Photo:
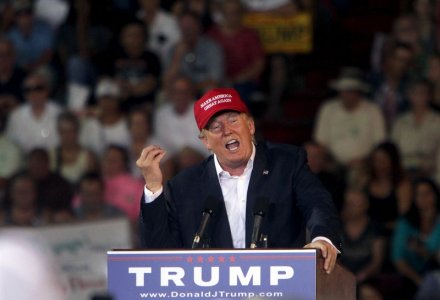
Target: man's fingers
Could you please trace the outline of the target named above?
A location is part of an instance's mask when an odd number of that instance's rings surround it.
[[[329,274],[332,272],[336,264],[337,252],[336,248],[326,242],[320,241],[316,241],[307,245],[303,247],[306,248],[315,248],[321,250],[321,253],[324,259],[324,270]]]
[[[160,149],[156,149],[154,150],[153,150],[147,155],[146,160],[148,162],[157,162],[157,158],[164,155],[165,151],[166,150]]]
[[[162,150],[162,153],[160,153],[154,157],[154,161],[158,163],[159,163],[166,154],[166,151]]]
[[[151,145],[143,149],[139,158],[136,162],[137,167],[141,169],[146,185],[147,189],[153,192],[159,190],[162,185],[163,176],[160,167],[160,162],[167,152],[160,147],[155,145]]]
[[[327,258],[328,254],[327,247],[325,245],[321,244],[319,244],[321,252],[322,252],[322,256],[325,258]]]
[[[156,162],[156,158],[158,158],[158,156],[163,157],[165,153],[165,150],[161,149],[160,147],[154,146],[150,146],[143,149],[143,150],[139,158],[136,163],[139,167],[151,164],[153,161]]]
[[[154,149],[155,149],[155,146],[149,146],[145,148],[142,151],[140,156],[136,162],[136,163],[139,167],[141,163],[145,161],[148,154],[150,152]]]
[[[331,254],[332,253],[328,253],[328,255],[323,257],[325,258],[324,266],[324,270],[325,269],[327,273],[330,273],[332,269],[331,267],[332,263],[332,258],[333,258]]]
[[[320,250],[321,250],[322,255],[325,259],[327,256],[327,250],[325,246],[325,245],[318,241],[316,242],[310,243],[303,247],[306,248],[316,248]]]
[[[333,248],[331,246],[327,246],[328,250],[328,254],[326,259],[325,260],[325,267],[324,267],[328,274],[330,274],[333,270],[335,266],[336,262],[337,254],[335,249],[331,249]]]

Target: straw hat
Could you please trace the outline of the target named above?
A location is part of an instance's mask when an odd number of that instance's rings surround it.
[[[343,68],[340,73],[339,77],[335,80],[331,81],[329,85],[332,88],[337,91],[352,91],[369,92],[370,88],[368,84],[363,81],[363,75],[362,71],[356,68],[349,67],[347,68]]]

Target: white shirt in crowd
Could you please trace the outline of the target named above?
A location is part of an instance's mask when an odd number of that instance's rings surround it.
[[[201,155],[208,156],[210,153],[201,142],[199,138],[199,132],[194,117],[192,106],[191,104],[184,114],[180,115],[175,112],[173,105],[169,103],[165,103],[157,109],[155,114],[154,125],[155,138],[156,138],[161,146],[172,156],[182,150],[183,148],[188,147],[199,152]]]
[[[165,65],[166,58],[174,45],[179,41],[181,37],[181,33],[176,20],[174,16],[160,9],[156,14],[154,19],[152,23],[148,26],[148,49],[152,51],[159,56],[163,67]],[[143,13],[141,10],[138,14],[139,19],[143,17]]]
[[[0,134],[0,178],[9,178],[21,168],[22,164],[22,156],[21,149],[14,143],[8,138],[4,135]],[[1,192],[0,195],[1,197]]]
[[[440,114],[431,110],[425,117],[421,123],[417,123],[412,112],[406,113],[397,119],[393,127],[391,137],[398,147],[400,151],[402,159],[402,163],[405,169],[412,170],[422,169],[425,170],[431,170],[433,176],[435,172],[438,181],[440,177]]]
[[[46,104],[43,114],[37,119],[32,112],[30,104],[23,104],[12,112],[9,117],[6,129],[6,135],[22,149],[26,152],[36,148],[43,148],[48,150],[58,145],[59,141],[57,130],[57,118],[62,110],[58,105],[50,101],[46,103]]]
[[[357,108],[353,111],[349,111],[342,105],[342,100],[336,98],[324,103],[318,114],[314,135],[315,140],[329,149],[331,153],[339,163],[346,164],[353,160],[361,159],[365,158],[376,145],[384,140],[386,136],[384,119],[379,107],[365,99],[362,99]]]
[[[80,137],[81,144],[88,149],[93,151],[99,155],[102,155],[105,150],[108,146],[112,144],[128,148],[130,144],[130,134],[127,122],[128,121],[124,118],[112,125],[104,125],[94,118],[91,118],[83,121]]]

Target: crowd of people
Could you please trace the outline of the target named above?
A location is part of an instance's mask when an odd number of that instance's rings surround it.
[[[309,164],[332,194],[341,216],[344,238],[344,250],[340,261],[354,273],[358,282],[359,299],[434,299],[438,296],[440,263],[439,214],[440,152],[439,109],[436,98],[439,83],[436,79],[438,49],[438,1],[417,1],[408,1],[408,8],[393,20],[390,32],[376,34],[371,47],[371,60],[368,69],[355,66],[341,66],[339,75],[328,83],[335,96],[325,100],[318,109],[311,141],[304,144],[309,154]]]
[[[193,113],[193,102],[212,87],[234,87],[252,110],[256,101],[265,100],[265,114],[256,116],[256,126],[264,126],[264,118],[282,118],[283,92],[288,81],[289,60],[286,55],[266,54],[258,32],[243,24],[244,13],[255,11],[271,14],[294,14],[302,10],[310,11],[316,18],[332,15],[345,1],[271,0],[161,1],[157,0],[119,1],[55,0],[51,1],[7,0],[0,3],[0,226],[34,226],[126,216],[131,222],[136,246],[138,235],[139,202],[143,192],[143,179],[135,163],[146,145],[158,145],[167,152],[162,164],[164,179],[170,178],[186,167],[196,164],[210,155],[201,142]],[[360,299],[390,299],[398,293],[400,299],[432,299],[432,293],[440,294],[440,111],[440,19],[440,0],[399,1],[406,5],[394,20],[389,32],[377,34],[372,44],[369,65],[341,65],[339,75],[328,82],[334,97],[323,101],[316,115],[313,133],[305,144],[311,170],[316,173],[332,196],[342,220],[344,239],[341,261],[358,278]],[[63,19],[45,13],[45,6],[57,4]]]

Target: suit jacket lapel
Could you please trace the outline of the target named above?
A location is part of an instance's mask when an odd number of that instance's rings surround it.
[[[220,201],[219,208],[211,223],[211,248],[233,248],[232,238],[230,226],[228,219],[225,205],[222,192],[216,171],[213,156],[208,162],[205,169],[206,173],[202,180],[203,180],[201,192],[202,198],[201,196],[203,202],[209,197],[214,197]]]
[[[261,143],[256,145],[256,153],[248,189],[246,207],[246,247],[250,246],[251,239],[253,227],[253,211],[255,200],[258,196],[264,196],[264,183],[266,179],[269,174],[267,163],[267,157],[265,144]]]

